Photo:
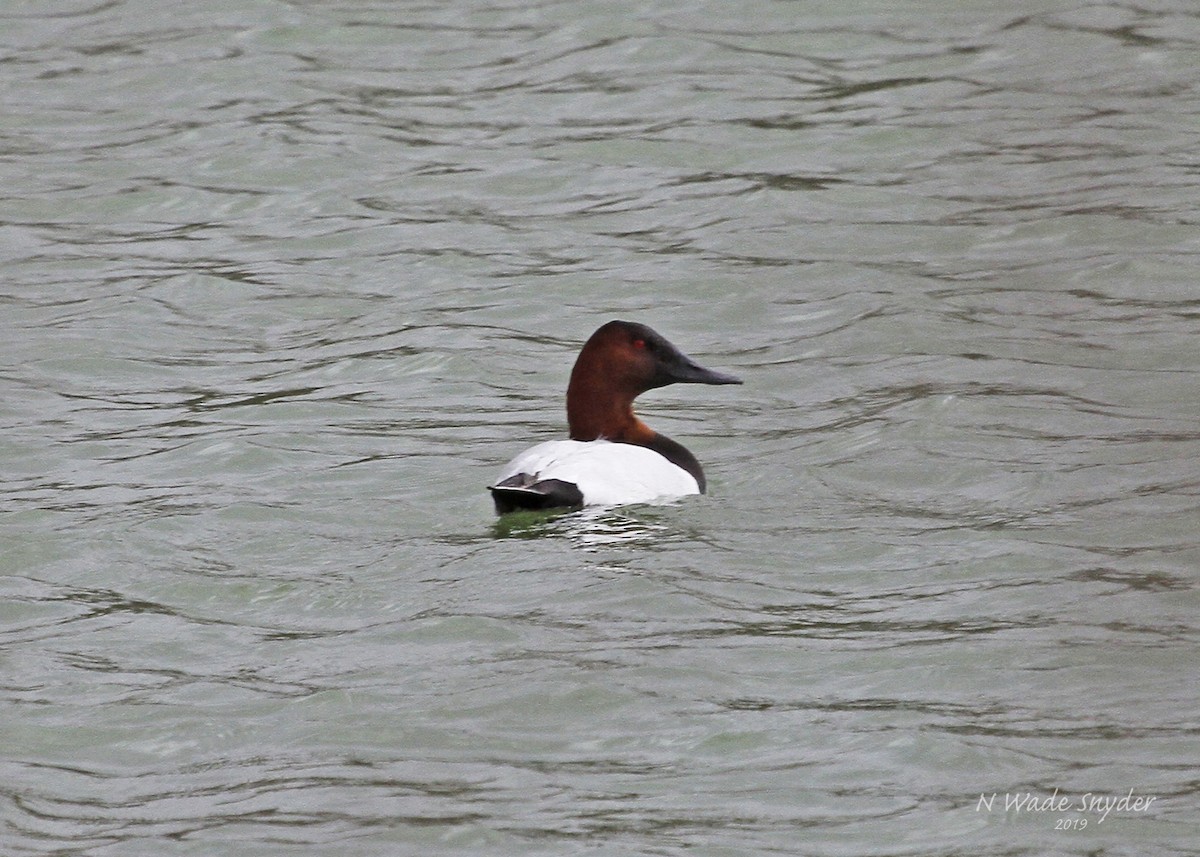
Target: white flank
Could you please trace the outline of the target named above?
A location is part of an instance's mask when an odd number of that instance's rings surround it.
[[[568,440],[546,442],[533,447],[519,455],[506,465],[496,481],[501,481],[518,473],[528,473],[538,480],[556,479],[576,484],[583,495],[585,505],[618,505],[648,502],[699,493],[698,484],[693,476],[655,451],[636,445],[599,440],[586,442]]]

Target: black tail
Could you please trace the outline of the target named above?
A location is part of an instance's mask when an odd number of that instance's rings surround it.
[[[528,474],[520,473],[508,478],[493,486],[489,486],[498,515],[520,510],[577,509],[583,506],[583,494],[575,484],[555,479],[536,481]]]

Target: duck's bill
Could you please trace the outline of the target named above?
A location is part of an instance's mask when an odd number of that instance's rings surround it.
[[[733,375],[705,368],[686,358],[684,358],[671,368],[671,380],[676,383],[694,383],[715,385],[738,384],[744,383],[741,379]]]

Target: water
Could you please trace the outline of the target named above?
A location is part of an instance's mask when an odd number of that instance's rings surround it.
[[[7,855],[730,855],[1192,855],[1200,832],[1197,624],[1200,504],[1196,168],[1200,21],[1193,4],[901,3],[175,3],[19,0],[0,11],[0,257],[3,261],[0,612],[0,853]],[[703,363],[742,375],[745,387],[656,390],[640,412],[705,462],[711,494],[675,504],[496,526],[483,486],[514,452],[563,432],[562,396],[573,355],[595,326],[616,316],[650,323]]]

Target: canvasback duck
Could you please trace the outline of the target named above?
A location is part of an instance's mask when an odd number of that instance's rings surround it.
[[[742,384],[739,378],[699,366],[658,333],[640,322],[612,321],[599,328],[584,345],[572,371],[567,392],[567,411],[570,440],[544,442],[513,458],[490,488],[498,515],[521,509],[579,508],[586,505],[619,505],[704,493],[707,485],[700,463],[684,446],[648,428],[633,412],[632,403],[642,392],[675,383]]]

